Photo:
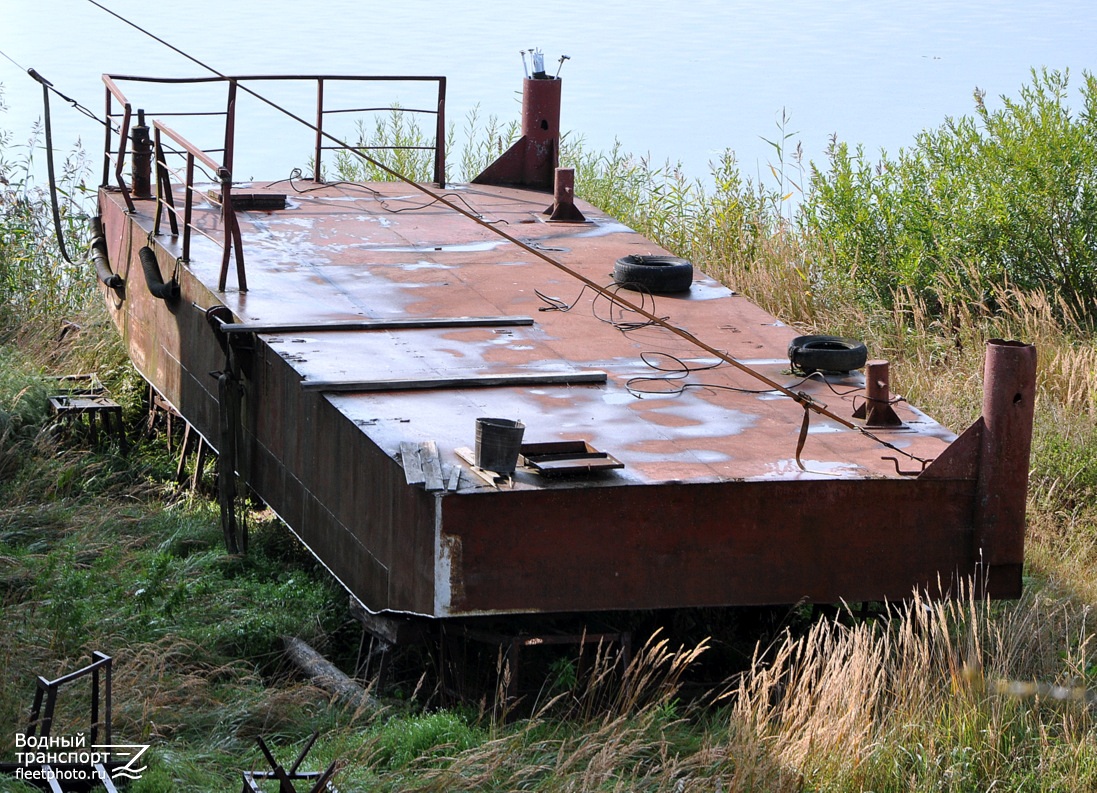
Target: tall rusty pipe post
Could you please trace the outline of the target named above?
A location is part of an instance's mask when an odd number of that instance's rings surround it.
[[[140,199],[148,199],[152,197],[151,180],[152,144],[149,127],[145,124],[144,109],[138,109],[138,124],[132,129],[131,138],[131,146],[132,192],[134,197]]]
[[[553,190],[555,169],[559,166],[559,147],[562,80],[550,77],[531,77],[524,80],[521,132],[521,138],[472,181],[477,184],[516,185],[547,191]]]
[[[1025,517],[1034,409],[1037,355],[1035,347],[1021,342],[992,339],[987,344],[984,374],[983,428],[977,488],[975,523],[975,544],[976,560],[980,566],[980,583],[992,597],[1020,597],[1024,550]]]
[[[561,93],[562,80],[548,78],[530,78],[524,80],[523,92],[522,133],[538,146],[552,146],[555,150],[555,144],[560,135]],[[553,169],[559,164],[554,162]]]

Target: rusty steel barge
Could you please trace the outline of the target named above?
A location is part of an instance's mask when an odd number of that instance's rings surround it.
[[[992,597],[1017,597],[1022,581],[1026,489],[1034,396],[1035,352],[1030,346],[997,340],[987,346],[983,416],[958,437],[917,409],[889,396],[886,362],[869,361],[867,372],[798,374],[787,353],[795,331],[700,271],[678,292],[654,295],[613,284],[615,261],[629,258],[656,267],[668,252],[571,193],[570,173],[558,168],[560,79],[525,79],[521,139],[470,184],[445,185],[445,78],[237,77],[167,80],[105,75],[107,114],[122,134],[107,132],[95,254],[105,300],[140,374],[219,454],[223,503],[243,485],[255,490],[369,613],[450,617],[903,599],[919,587],[938,594],[971,579]],[[399,81],[430,89],[426,109],[438,134],[430,152],[435,183],[325,181],[323,159],[355,154],[330,131],[341,113],[369,108],[332,106],[333,88],[390,87]],[[232,170],[243,139],[236,120],[236,101],[290,82],[311,94],[307,125],[315,135],[311,175],[243,184]],[[128,96],[139,92],[145,109],[185,84],[221,91],[216,147],[196,146],[168,113],[140,113]],[[525,425],[520,457],[513,473],[488,469],[474,453],[478,418],[503,417]],[[223,521],[230,549],[244,543],[230,508]]]

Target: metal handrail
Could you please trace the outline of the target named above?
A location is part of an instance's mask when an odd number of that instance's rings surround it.
[[[182,260],[189,261],[191,230],[213,239],[205,231],[192,225],[195,165],[199,162],[215,172],[221,185],[221,206],[224,232],[222,265],[219,289],[225,290],[231,250],[235,248],[238,284],[242,291],[247,289],[239,227],[231,204],[232,172],[236,148],[235,117],[237,89],[241,83],[271,81],[313,82],[316,86],[316,124],[310,125],[315,132],[313,181],[321,182],[323,152],[333,150],[357,150],[356,146],[323,146],[324,138],[332,139],[324,130],[325,117],[335,114],[376,112],[385,110],[429,114],[436,116],[434,146],[397,145],[370,147],[391,150],[434,150],[434,180],[440,188],[445,186],[445,111],[446,77],[437,76],[287,75],[216,76],[192,78],[166,78],[103,74],[107,123],[105,127],[103,187],[114,185],[122,195],[129,212],[136,212],[131,190],[123,174],[134,107],[119,86],[121,82],[172,85],[225,83],[227,87],[225,111],[177,112],[155,114],[162,116],[225,116],[223,149],[201,149],[161,122],[154,120],[157,177],[155,234],[159,232],[162,215],[168,213],[173,236],[179,236],[179,213],[174,204],[170,175],[174,173],[185,189],[182,230],[183,242]],[[387,107],[325,107],[325,86],[334,82],[434,82],[437,86],[437,104],[435,109]],[[186,164],[182,177],[168,165],[162,139],[165,135],[178,146]],[[119,119],[117,151],[114,147],[112,119]],[[221,163],[210,156],[213,152],[221,153]],[[114,101],[121,105],[121,112],[114,109]]]
[[[195,179],[196,162],[200,162],[216,174],[221,188],[220,200],[222,221],[224,230],[219,290],[225,291],[231,251],[235,248],[238,286],[241,291],[247,291],[247,287],[239,224],[232,206],[232,182],[230,169],[213,159],[209,154],[188,141],[161,121],[153,121],[157,174],[157,208],[154,220],[154,234],[158,235],[163,211],[169,213],[173,234],[178,235],[178,210],[175,206],[170,176],[173,171],[168,163],[162,137],[167,137],[183,150],[179,154],[185,158],[185,171],[181,181],[184,187],[182,262],[190,262],[190,243],[192,229],[215,242],[219,242],[193,223],[194,197],[197,189]]]

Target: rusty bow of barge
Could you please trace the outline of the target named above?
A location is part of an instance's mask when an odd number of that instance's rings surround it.
[[[972,579],[993,598],[1020,594],[1035,371],[1034,349],[1011,341],[988,344],[983,417],[958,437],[909,404],[887,400],[886,366],[861,373],[800,376],[791,371],[787,345],[797,333],[731,290],[697,272],[688,291],[652,297],[612,286],[615,260],[668,253],[595,207],[571,197],[567,179],[553,184],[558,160],[560,80],[525,80],[521,139],[471,184],[444,186],[444,78],[378,78],[383,87],[402,79],[427,86],[438,138],[431,152],[435,184],[324,182],[321,163],[333,140],[332,86],[378,84],[360,77],[220,77],[189,81],[106,76],[107,112],[122,134],[108,132],[100,210],[99,271],[107,304],[140,374],[221,454],[224,489],[238,476],[264,500],[367,610],[432,617],[902,599],[918,587],[937,593]],[[316,98],[308,117],[316,138],[311,178],[242,183],[233,176],[237,98],[279,81],[302,83]],[[152,113],[148,127],[127,95],[135,90],[153,95],[198,83],[223,91],[218,146],[202,149]],[[469,457],[480,417],[505,417],[525,424],[523,464],[507,479],[474,468]],[[863,419],[866,396],[890,403],[897,426]]]

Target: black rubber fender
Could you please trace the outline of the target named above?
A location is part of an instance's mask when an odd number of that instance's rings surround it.
[[[684,258],[665,255],[627,255],[616,260],[613,273],[614,282],[624,288],[656,294],[663,294],[685,292],[691,288],[693,280],[693,265]]]
[[[91,219],[91,230],[92,236],[90,247],[92,258],[96,269],[98,280],[108,287],[117,290],[123,289],[124,281],[119,275],[112,272],[110,268],[108,254],[100,217],[97,216]]]
[[[797,337],[790,342],[788,348],[789,360],[794,367],[808,373],[820,371],[847,372],[863,368],[867,360],[867,349],[865,344],[858,340],[843,337],[824,335],[807,335]]]
[[[150,293],[155,297],[167,301],[177,299],[179,295],[179,285],[175,280],[164,282],[155,253],[150,247],[144,246],[139,251],[139,256],[147,285]]]

